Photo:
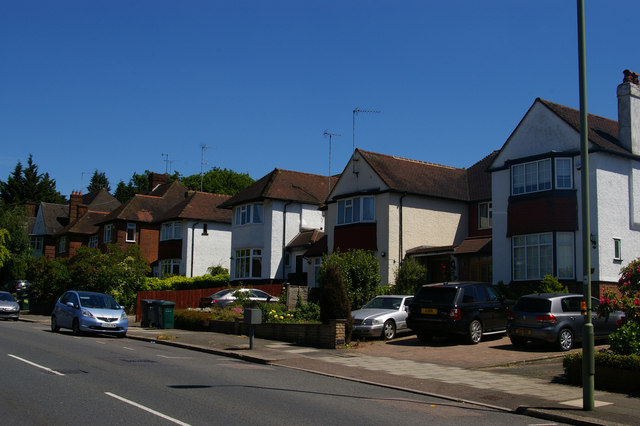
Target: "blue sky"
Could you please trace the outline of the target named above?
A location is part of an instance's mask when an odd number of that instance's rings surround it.
[[[183,176],[201,173],[201,144],[216,148],[205,151],[206,169],[216,166],[250,174],[256,180],[276,168],[320,174],[329,172],[329,141],[323,130],[342,135],[332,138],[331,172],[341,172],[353,149],[353,108],[380,110],[379,114],[361,113],[355,119],[355,146],[371,151],[457,167],[469,167],[495,149],[499,149],[537,97],[579,108],[576,2],[567,0],[505,1],[321,1],[120,1],[55,1],[27,0],[0,2],[0,54],[2,58],[0,104],[0,180],[6,180],[19,160],[24,164],[31,153],[41,172],[48,172],[63,195],[85,188],[94,169],[105,173],[114,189],[120,180],[127,182],[133,173],[179,171]],[[640,72],[636,10],[621,0],[586,1],[588,112],[617,120],[616,86],[621,83],[623,69]]]

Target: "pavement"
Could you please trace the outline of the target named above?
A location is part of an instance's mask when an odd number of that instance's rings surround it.
[[[582,388],[563,383],[562,357],[564,353],[550,352],[547,346],[533,347],[524,350],[513,348],[506,337],[490,339],[471,346],[448,340],[435,340],[433,344],[423,345],[413,335],[401,336],[391,341],[373,340],[359,341],[344,349],[320,349],[283,342],[254,338],[252,348],[249,336],[174,329],[143,328],[131,317],[127,338],[180,347],[244,360],[250,362],[273,365],[430,396],[526,415],[555,422],[582,425],[640,425],[640,395],[595,391],[595,410],[583,410]],[[49,324],[48,316],[21,314],[20,320]]]

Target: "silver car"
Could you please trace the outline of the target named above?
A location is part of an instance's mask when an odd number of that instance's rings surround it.
[[[257,289],[238,288],[236,289],[228,289],[222,290],[210,296],[201,298],[200,304],[199,308],[205,308],[216,307],[223,308],[235,302],[238,297],[237,296],[250,300],[252,302],[261,303],[265,302],[270,303],[279,303],[279,298],[271,295],[261,290]]]
[[[20,309],[19,305],[15,299],[12,294],[4,291],[0,291],[0,318],[7,319],[11,319],[15,321],[19,320],[19,313]]]
[[[118,304],[111,296],[101,293],[82,291],[67,291],[57,301],[51,316],[51,332],[57,332],[61,328],[71,329],[75,335],[85,332],[113,334],[119,337],[125,337],[128,329],[128,319],[123,307]]]
[[[533,294],[520,297],[513,308],[508,314],[507,333],[513,345],[522,347],[529,341],[539,341],[557,344],[558,349],[565,351],[572,349],[577,341],[582,341],[582,330],[584,322],[580,304],[584,300],[584,296],[580,294],[560,294],[549,293],[545,294]],[[617,323],[626,315],[622,312],[613,312],[606,316],[599,316],[596,311],[599,305],[599,300],[593,296],[591,313],[594,332],[594,339],[603,339],[617,329]]]
[[[354,335],[382,337],[387,340],[393,339],[398,332],[409,331],[406,324],[407,312],[407,306],[413,298],[413,296],[403,295],[387,295],[383,296],[377,296],[359,309],[351,313],[354,325],[352,333]]]

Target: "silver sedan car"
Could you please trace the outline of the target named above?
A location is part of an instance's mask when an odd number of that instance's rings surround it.
[[[407,312],[407,307],[413,298],[413,296],[403,295],[385,295],[376,297],[363,306],[362,308],[351,313],[354,323],[352,334],[355,336],[380,336],[387,340],[393,339],[398,332],[409,331],[406,324]]]
[[[0,291],[0,318],[7,319],[11,319],[15,321],[19,320],[19,312],[20,310],[19,305],[15,299],[12,294],[4,291]]]
[[[51,315],[51,332],[57,332],[61,328],[67,328],[72,330],[74,335],[86,332],[96,333],[113,334],[119,337],[125,337],[128,329],[128,319],[123,307],[118,304],[111,296],[101,293],[82,291],[68,291],[59,298]]]

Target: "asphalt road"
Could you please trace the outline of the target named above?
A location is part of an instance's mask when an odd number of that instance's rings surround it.
[[[1,373],[0,411],[3,424],[13,425],[68,424],[249,424],[306,424],[433,424],[530,424],[535,419],[498,411],[308,373],[275,366],[259,365],[223,357],[162,345],[113,337],[75,336],[65,332],[51,333],[44,324],[15,322],[0,322],[0,365]]]

